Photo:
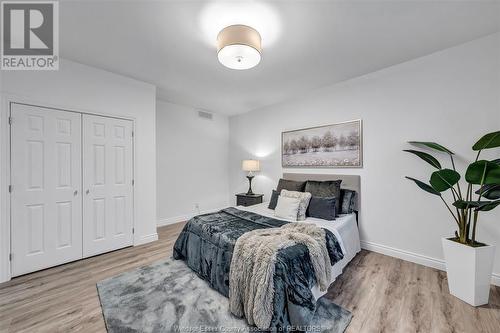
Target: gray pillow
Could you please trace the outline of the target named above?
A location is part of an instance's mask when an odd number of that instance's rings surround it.
[[[353,213],[355,209],[356,199],[356,191],[344,189],[341,189],[341,201],[340,214],[349,214]]]
[[[312,181],[308,180],[306,183],[305,190],[303,191],[311,193],[313,197],[333,197],[337,198],[335,205],[335,212],[337,216],[340,211],[340,187],[342,180],[322,181]]]
[[[309,203],[309,206],[307,212],[307,216],[318,218],[331,221],[334,220],[336,216],[335,211],[335,207],[336,197],[323,197],[325,198],[317,197],[312,197]]]
[[[269,203],[268,208],[274,210],[276,207],[278,200],[279,196],[279,192],[278,192],[275,190],[273,190],[272,193]]]
[[[286,190],[292,191],[303,192],[306,185],[306,181],[297,181],[281,179],[280,178],[276,191],[281,194],[281,190],[285,189]]]

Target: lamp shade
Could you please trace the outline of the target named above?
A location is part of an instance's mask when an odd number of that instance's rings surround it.
[[[252,68],[260,62],[262,49],[261,44],[261,37],[259,33],[251,27],[244,25],[231,25],[220,31],[217,38],[217,46],[218,58],[221,64],[231,69],[236,69],[240,70]]]
[[[242,163],[242,170],[245,171],[251,172],[260,171],[260,161],[258,160],[243,160]]]

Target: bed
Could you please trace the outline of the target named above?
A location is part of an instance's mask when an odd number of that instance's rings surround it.
[[[274,217],[273,211],[267,208],[267,203],[247,207],[240,206],[227,208],[218,212],[196,216],[187,223],[174,246],[174,258],[182,260],[201,278],[207,281],[210,286],[229,298],[229,275],[231,259],[235,242],[241,235],[253,230],[267,228],[278,228],[291,222]],[[273,318],[271,324],[273,328],[281,329],[285,327],[302,326],[314,315],[316,300],[323,295],[316,283],[307,248],[299,244],[280,250],[276,267],[274,289]],[[349,263],[360,250],[360,246],[357,222],[357,214],[353,213],[339,216],[334,222],[308,217],[306,221],[325,229],[326,243],[331,261],[332,276],[331,283],[342,273],[343,268]],[[292,180],[327,180],[342,179],[342,188],[357,191],[356,207],[359,211],[360,191],[360,177],[351,175],[332,175],[285,173],[282,178]]]
[[[341,274],[344,268],[355,256],[361,249],[356,218],[356,213],[339,215],[334,222],[308,217],[305,222],[313,223],[320,227],[330,230],[336,237],[340,244],[343,254],[343,258],[332,266],[332,279],[329,283],[333,283],[337,277]],[[269,202],[263,202],[265,203],[247,207],[239,206],[235,207],[242,210],[256,213],[265,216],[273,217],[273,210],[267,208]],[[313,295],[316,300],[325,294],[325,292],[321,292],[316,284],[312,289]]]

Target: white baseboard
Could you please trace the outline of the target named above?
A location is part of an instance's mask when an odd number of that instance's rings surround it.
[[[158,219],[157,224],[157,226],[164,226],[181,222],[183,222],[187,221],[193,217],[198,215],[216,212],[222,209],[227,208],[227,206],[219,208],[217,208],[201,211],[198,213],[192,213],[178,216],[174,217]]]
[[[371,242],[365,241],[361,241],[361,247],[364,249],[400,259],[418,264],[429,267],[445,271],[446,267],[445,263],[443,260],[430,257],[399,249]],[[500,287],[500,274],[494,273],[492,275],[492,284]]]
[[[9,277],[7,273],[5,273],[1,272],[3,273],[0,276],[0,283],[2,283],[10,281],[11,277],[10,279],[10,275]]]
[[[157,225],[158,227],[165,226],[177,223],[186,221],[196,215],[194,214],[186,214],[188,215],[184,215],[173,217],[160,219],[157,221]]]
[[[134,245],[135,246],[142,245],[148,243],[153,242],[158,240],[158,236],[159,235],[156,233],[151,234],[142,236],[141,237]]]

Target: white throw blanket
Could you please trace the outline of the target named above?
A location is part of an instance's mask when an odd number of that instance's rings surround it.
[[[276,259],[279,250],[298,244],[307,245],[315,274],[316,280],[322,290],[327,290],[331,276],[331,265],[325,238],[325,230],[310,223],[298,222],[284,225],[280,228],[261,229],[248,232],[239,237],[234,247],[230,270],[229,295],[231,312],[238,317],[245,315],[248,323],[262,329],[269,329],[272,319],[274,292],[274,275]]]

